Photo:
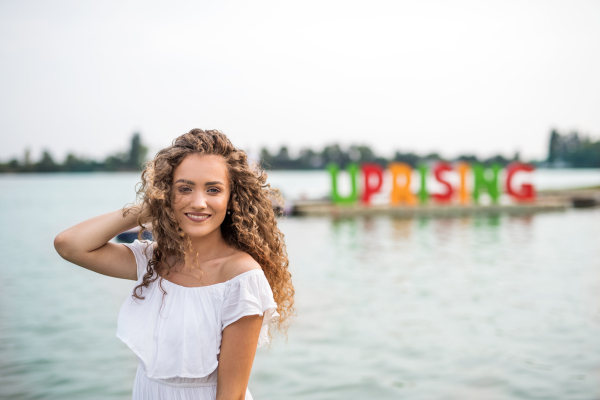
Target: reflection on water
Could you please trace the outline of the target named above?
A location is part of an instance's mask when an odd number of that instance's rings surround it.
[[[571,211],[563,213],[443,219],[356,218],[352,219],[289,218],[280,223],[286,237],[297,294],[297,318],[290,328],[288,340],[279,337],[269,349],[259,349],[249,386],[256,399],[539,399],[591,399],[600,397],[600,251],[600,210]],[[66,263],[56,255],[51,245],[54,234],[80,220],[117,208],[131,200],[136,176],[108,175],[19,179],[0,179],[1,257],[0,266],[0,399],[130,399],[137,359],[115,336],[117,312],[133,283],[104,277]],[[31,210],[43,210],[43,217]]]
[[[500,216],[447,219],[413,219],[367,218],[332,220],[312,218],[287,220],[283,225],[290,247],[298,293],[298,318],[287,343],[276,343],[271,352],[259,352],[252,384],[256,398],[305,398],[326,399],[401,398],[405,396],[415,399],[514,398],[596,398],[600,393],[600,344],[596,338],[599,333],[600,253],[598,245],[600,211],[594,211],[518,216]]]

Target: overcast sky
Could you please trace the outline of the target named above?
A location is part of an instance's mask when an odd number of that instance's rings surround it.
[[[575,130],[600,138],[600,1],[360,1],[254,1],[232,2],[174,1],[5,1],[0,2],[0,160],[22,155],[25,148],[30,148],[36,158],[45,147],[61,161],[68,151],[96,158],[127,148],[132,133],[138,129],[153,153],[193,127],[223,130],[238,147],[256,151],[262,146],[319,147],[332,142],[369,144],[385,155],[395,150],[425,152],[436,151],[448,156],[471,152],[485,156],[499,152],[511,157],[518,149],[525,158],[545,158],[549,130],[554,127],[564,132]]]

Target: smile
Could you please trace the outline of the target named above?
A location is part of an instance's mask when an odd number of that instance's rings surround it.
[[[185,213],[186,217],[191,220],[195,222],[201,222],[207,220],[212,215],[206,214],[197,214]]]

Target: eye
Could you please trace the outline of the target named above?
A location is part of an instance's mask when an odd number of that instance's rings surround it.
[[[212,187],[214,188],[209,188],[208,191],[210,193],[219,193],[220,191],[220,189],[216,188]]]
[[[179,192],[182,193],[188,193],[192,191],[192,189],[188,187],[184,186],[180,187],[179,188]]]

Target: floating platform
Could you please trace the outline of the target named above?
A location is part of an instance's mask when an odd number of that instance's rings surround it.
[[[383,215],[401,218],[426,217],[459,217],[477,215],[519,214],[523,215],[544,212],[551,212],[564,211],[568,208],[600,207],[600,187],[586,188],[539,191],[535,203],[527,203],[480,205],[471,204],[467,205],[451,204],[445,205],[433,203],[412,206],[406,205],[375,205],[365,206],[359,203],[351,206],[341,206],[333,204],[329,200],[309,201],[301,201],[294,204],[291,214],[299,216],[328,216],[336,218],[344,218],[360,216],[378,216]]]
[[[497,205],[445,205],[433,204],[409,206],[405,205],[394,206],[390,205],[375,205],[365,206],[360,204],[348,206],[335,205],[329,202],[306,201],[294,204],[293,215],[300,216],[329,216],[337,218],[342,218],[362,216],[390,216],[402,218],[423,217],[456,217],[476,215],[521,214],[529,214],[541,212],[553,212],[566,210],[570,206],[567,202],[523,204]]]

